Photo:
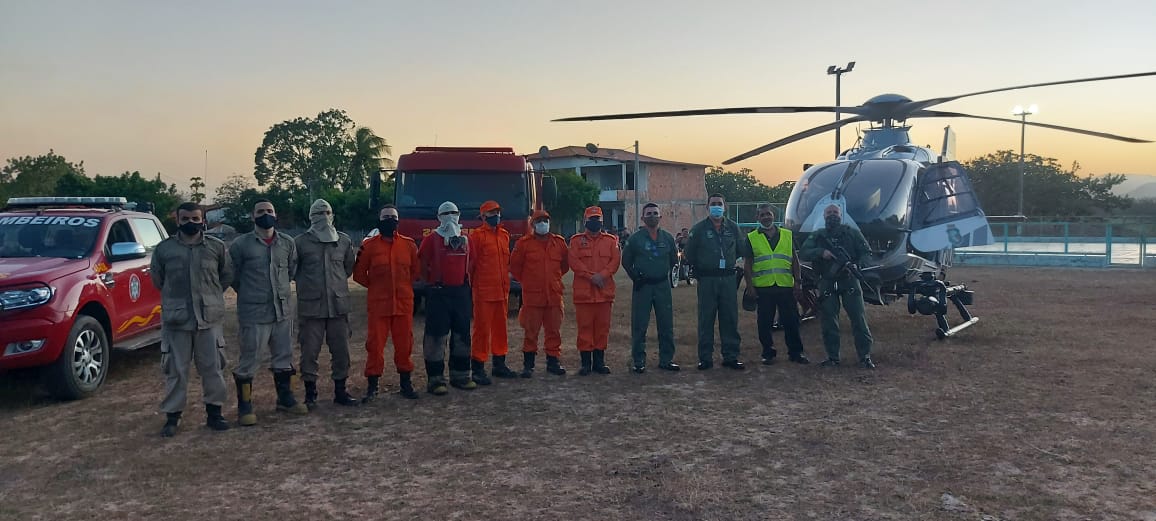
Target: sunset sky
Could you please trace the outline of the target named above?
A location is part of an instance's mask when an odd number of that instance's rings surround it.
[[[711,164],[833,118],[826,115],[743,115],[551,124],[550,119],[577,115],[758,105],[829,105],[834,103],[834,77],[826,75],[827,66],[858,62],[843,79],[843,105],[856,105],[879,93],[896,92],[918,100],[1012,85],[1156,70],[1156,1],[791,2],[751,1],[299,1],[122,1],[0,0],[0,159],[54,151],[84,164],[89,174],[160,173],[183,189],[208,166],[209,194],[229,174],[252,175],[254,151],[271,124],[337,107],[388,140],[396,156],[419,146],[512,146],[520,152],[594,142],[605,148],[628,148],[639,139],[642,153],[666,159]],[[1009,118],[1013,105],[1039,104],[1038,121],[1156,140],[1156,77],[988,94],[937,106],[941,110]],[[1082,173],[1156,174],[1156,144],[1130,144],[1028,127],[1027,152],[1083,164]],[[913,138],[921,144],[937,144],[947,123],[957,132],[959,157],[967,159],[1000,149],[1019,149],[1020,125],[969,120],[914,120]],[[822,162],[833,157],[834,134],[830,132],[739,163],[770,184],[797,177],[803,163]],[[843,128],[844,149],[854,143],[854,125]]]

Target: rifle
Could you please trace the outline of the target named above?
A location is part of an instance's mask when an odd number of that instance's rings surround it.
[[[865,287],[873,292],[876,300],[881,302],[881,298],[878,293],[878,289],[874,288],[870,283],[866,281],[860,268],[851,257],[845,248],[836,241],[826,235],[822,237],[823,246],[834,255],[834,263],[828,274],[834,279],[840,278],[845,270],[848,273],[859,282],[861,287]],[[818,299],[817,303],[821,304],[825,299],[833,294],[833,286],[823,292]]]

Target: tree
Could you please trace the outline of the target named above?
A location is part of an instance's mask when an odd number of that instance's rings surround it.
[[[384,168],[391,168],[394,162],[387,157],[392,154],[392,150],[384,138],[377,136],[369,127],[358,127],[355,132],[353,140],[353,153],[351,157],[350,170],[346,189],[364,188],[368,186],[369,179],[375,175],[379,175],[379,171]]]
[[[297,118],[273,125],[265,134],[263,141],[256,152],[254,176],[260,186],[273,185],[283,190],[303,189],[309,193],[309,199],[322,188],[328,186],[350,187],[350,164],[355,145],[350,132],[356,126],[343,110],[331,109],[321,113],[315,118]]]
[[[201,177],[197,176],[190,179],[190,185],[191,191],[190,200],[199,204],[204,200],[205,194],[201,190],[205,188],[205,183]]]
[[[553,220],[558,223],[569,222],[574,222],[582,219],[585,208],[598,204],[600,191],[598,187],[579,176],[574,169],[549,171],[549,175],[555,176],[558,190],[557,198],[553,207],[549,209]]]
[[[175,228],[175,222],[171,214],[183,200],[183,196],[177,189],[175,184],[165,184],[159,173],[152,179],[147,179],[138,171],[126,172],[118,176],[104,176],[98,175],[91,179],[77,173],[69,173],[58,179],[54,188],[50,193],[59,196],[124,197],[130,202],[153,204],[153,211],[171,230]]]
[[[1125,180],[1125,176],[1114,174],[1097,177],[1078,177],[1079,164],[1074,162],[1070,170],[1065,170],[1056,159],[1027,154],[1024,158],[1024,214],[1063,217],[1083,216],[1126,208],[1131,203],[1130,199],[1112,193],[1111,189]],[[1009,150],[1001,150],[964,163],[980,201],[988,215],[1013,215],[1018,211],[1019,185],[1020,175],[1019,154]]]
[[[773,188],[766,185],[757,179],[747,167],[735,172],[725,171],[722,167],[709,167],[706,174],[706,186],[708,194],[721,193],[727,202],[786,202],[794,185],[793,181],[784,182]]]
[[[69,162],[62,156],[56,154],[51,148],[48,154],[39,156],[26,156],[8,159],[6,164],[0,171],[0,198],[31,196],[43,196],[53,194],[59,180],[67,175],[84,177],[84,169],[83,162],[76,164]]]

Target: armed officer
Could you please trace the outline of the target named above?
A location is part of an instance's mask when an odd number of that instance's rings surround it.
[[[826,367],[834,367],[840,364],[840,344],[838,318],[841,301],[851,322],[855,345],[861,368],[875,369],[871,356],[873,339],[866,320],[862,287],[850,271],[867,262],[870,248],[864,236],[856,229],[842,223],[842,208],[833,204],[824,209],[825,228],[811,233],[800,250],[799,256],[802,260],[811,261],[820,277],[819,285],[820,297],[819,309],[821,314],[822,336],[828,358],[819,365]]]

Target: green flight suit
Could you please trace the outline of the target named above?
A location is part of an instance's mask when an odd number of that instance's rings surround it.
[[[673,236],[664,230],[658,229],[656,239],[652,239],[646,228],[641,228],[628,238],[622,250],[622,267],[634,283],[631,302],[632,314],[632,355],[634,366],[646,366],[645,344],[652,308],[655,316],[659,343],[659,366],[672,363],[675,350],[673,327],[673,309],[670,276],[672,269],[677,262],[677,249]]]
[[[735,270],[740,244],[745,238],[735,222],[724,217],[717,229],[709,217],[692,226],[684,254],[694,268],[697,279],[698,315],[698,363],[713,364],[714,326],[717,317],[723,362],[739,361],[741,339],[738,329],[738,281]]]
[[[827,241],[843,247],[854,262],[862,267],[867,265],[870,248],[861,232],[842,223],[835,230],[820,229],[810,234],[799,251],[800,260],[809,261],[820,276],[819,289],[821,301],[819,305],[822,335],[828,359],[840,360],[840,337],[838,315],[841,301],[851,323],[857,354],[860,360],[870,356],[873,340],[865,315],[865,307],[861,284],[845,270],[837,274],[831,273],[835,267],[835,261],[823,259],[823,251],[831,248]]]

